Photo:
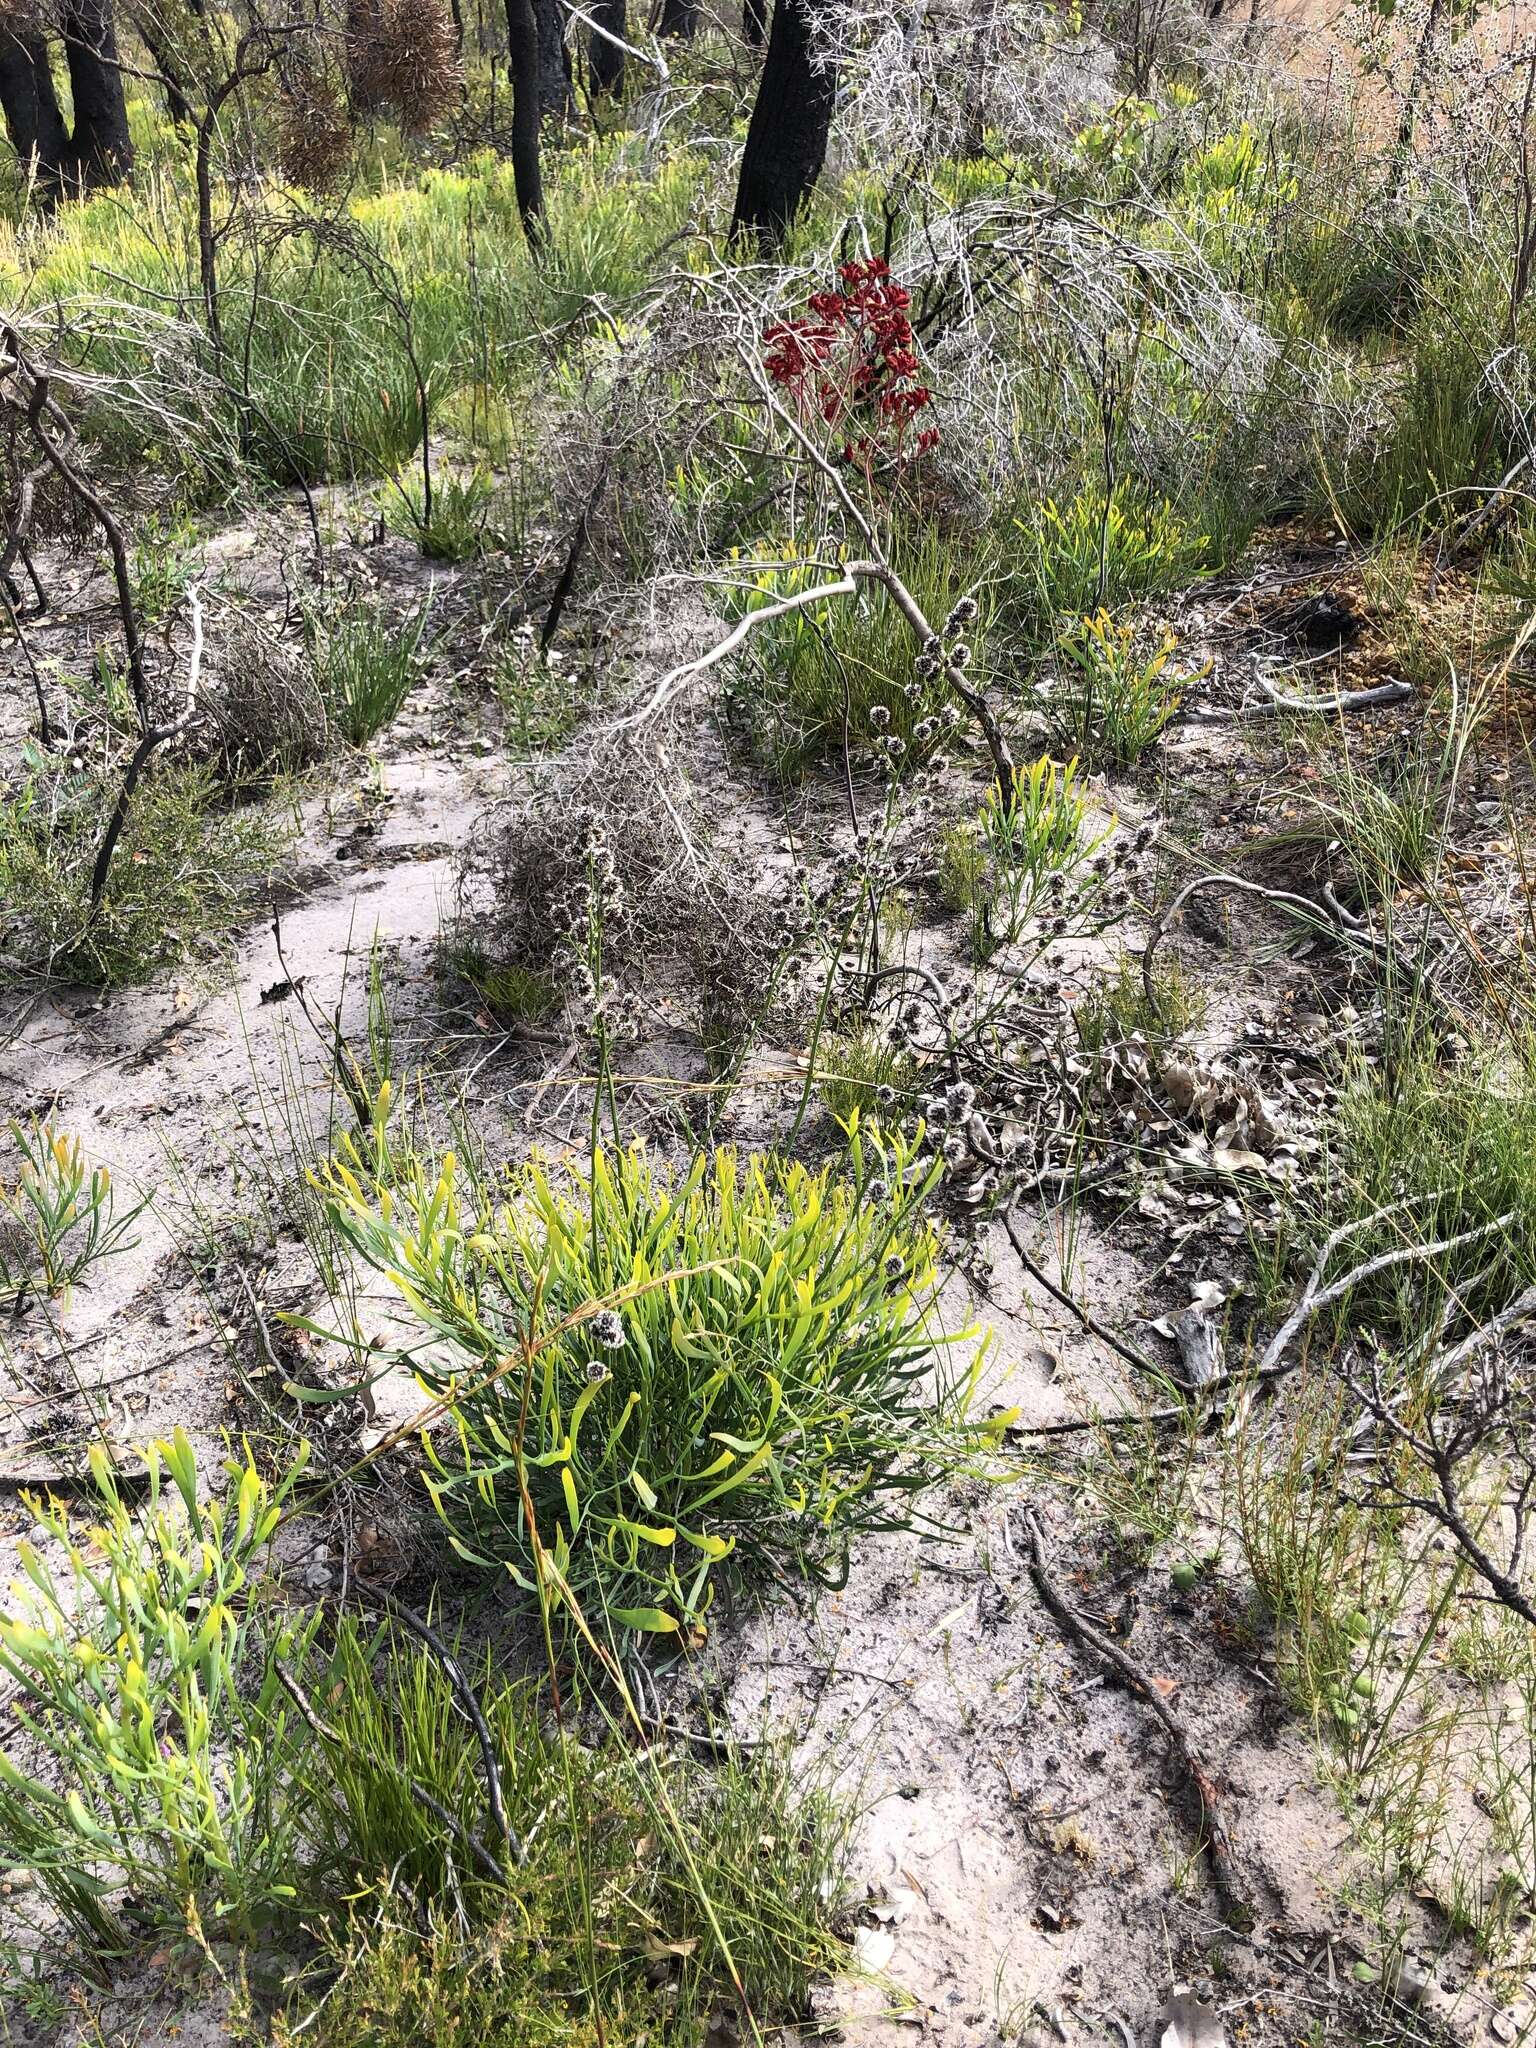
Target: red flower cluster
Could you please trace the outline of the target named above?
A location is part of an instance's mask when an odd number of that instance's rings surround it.
[[[859,424],[870,430],[844,443],[841,459],[870,466],[878,455],[887,454],[899,463],[937,443],[938,429],[922,429],[907,446],[912,419],[932,403],[930,389],[918,381],[921,366],[913,346],[909,292],[890,281],[889,264],[878,258],[840,265],[838,289],[812,294],[806,314],[767,328],[764,366],[773,381],[793,396],[804,418],[818,418],[834,429]]]

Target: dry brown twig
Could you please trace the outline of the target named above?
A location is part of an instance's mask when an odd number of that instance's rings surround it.
[[[1236,1871],[1234,1843],[1226,1823],[1217,1783],[1196,1753],[1188,1729],[1162,1689],[1127,1652],[1108,1639],[1071,1605],[1050,1573],[1041,1525],[1033,1510],[1026,1510],[1023,1518],[1031,1578],[1044,1605],[1071,1637],[1106,1663],[1146,1703],[1167,1734],[1201,1808],[1201,1840],[1226,1917],[1238,1926],[1252,1926],[1253,1912]],[[1005,1521],[1005,1531],[1011,1548],[1011,1527]]]

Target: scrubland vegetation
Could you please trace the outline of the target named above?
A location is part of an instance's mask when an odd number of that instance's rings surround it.
[[[1536,805],[1536,48],[1519,13],[1414,0],[1299,25],[1216,6],[749,0],[741,21],[670,0],[645,20],[614,0],[262,5],[0,1],[0,1489],[0,2031],[15,2043],[263,2042],[357,2048],[797,2042],[1516,2043],[1536,2024],[1536,939],[1530,892]]]

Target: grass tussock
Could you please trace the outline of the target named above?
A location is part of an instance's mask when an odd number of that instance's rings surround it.
[[[1446,1069],[1425,1052],[1410,1053],[1386,1086],[1376,1074],[1358,1071],[1344,1091],[1327,1164],[1330,1201],[1313,1227],[1357,1225],[1348,1247],[1352,1265],[1408,1243],[1432,1244],[1481,1232],[1507,1216],[1510,1222],[1437,1257],[1364,1284],[1348,1306],[1350,1320],[1364,1319],[1383,1334],[1419,1335],[1449,1308],[1474,1321],[1536,1279],[1536,1072],[1523,1045],[1507,1054],[1487,1053]]]

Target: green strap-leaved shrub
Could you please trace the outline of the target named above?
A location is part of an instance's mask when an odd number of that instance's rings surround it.
[[[637,1148],[596,1152],[586,1172],[556,1175],[536,1161],[490,1191],[448,1155],[439,1164],[389,1148],[379,1121],[373,1159],[335,1159],[321,1179],[336,1224],[365,1261],[392,1280],[434,1344],[414,1364],[454,1426],[427,1434],[429,1490],[456,1549],[469,1561],[505,1567],[522,1588],[595,1624],[654,1635],[699,1634],[718,1585],[774,1573],[836,1577],[855,1533],[909,1525],[918,1495],[977,1441],[965,1418],[980,1359],[961,1366],[933,1318],[937,1241],[922,1212],[938,1168],[909,1141],[852,1119],[846,1174],[720,1149],[674,1178]]]
[[[170,1441],[148,1446],[145,1506],[134,1508],[100,1445],[90,1452],[89,1524],[74,1523],[62,1502],[28,1497],[48,1550],[23,1542],[18,1553],[23,1573],[0,1614],[0,1671],[21,1690],[14,1710],[21,1763],[0,1749],[0,1861],[28,1869],[63,1922],[99,1956],[129,1947],[134,1926],[184,1926],[195,1912],[210,1931],[246,1940],[293,1907],[300,1814],[278,1796],[291,1711],[276,1672],[279,1654],[301,1665],[314,1633],[314,1617],[293,1617],[264,1631],[254,1626],[251,1578],[307,1457],[306,1447],[274,1487],[261,1477],[247,1453],[227,1465],[223,1491],[201,1499],[193,1447],[179,1428]]]

